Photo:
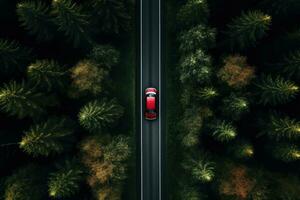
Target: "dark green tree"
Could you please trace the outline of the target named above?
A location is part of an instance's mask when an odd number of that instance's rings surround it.
[[[88,57],[102,67],[104,67],[108,69],[112,69],[111,68],[119,63],[120,56],[120,52],[113,47],[109,45],[96,45],[92,50]]]
[[[89,131],[92,132],[98,131],[105,127],[106,127],[114,122],[122,116],[124,111],[122,107],[114,100],[106,101],[108,100],[100,101],[97,100],[90,102],[81,108],[81,109],[78,116],[79,117],[79,121],[82,126],[83,127]]]
[[[28,116],[31,117],[35,117],[43,113],[44,112],[43,107],[44,103],[42,102],[45,100],[45,96],[39,93],[35,93],[33,89],[29,88],[23,81],[20,85],[14,81],[12,81],[7,84],[4,84],[4,86],[0,88],[0,106],[3,111],[11,115],[16,116],[19,118],[23,118]]]
[[[208,28],[202,25],[197,25],[199,26],[194,27],[187,31],[185,31],[180,35],[179,40],[180,43],[179,50],[184,53],[190,53],[198,49],[207,49],[211,48],[215,46],[215,30],[210,28]]]
[[[299,87],[292,82],[284,79],[279,76],[275,77],[275,78],[269,75],[267,76],[263,76],[261,80],[258,84],[256,84],[259,90],[260,102],[261,103],[265,105],[267,104],[274,105],[283,104],[288,102],[292,100],[296,95],[299,91]]]
[[[206,0],[188,0],[180,9],[178,12],[177,17],[178,22],[181,27],[184,28],[190,28],[197,25],[201,23],[206,23],[209,13],[208,5]]]
[[[274,158],[285,162],[290,162],[300,160],[300,151],[299,147],[293,144],[285,143],[280,143],[278,144],[273,145],[270,147],[271,151],[271,152]]]
[[[58,166],[58,169],[54,172],[50,174],[50,176],[48,184],[48,192],[50,197],[61,199],[62,198],[68,198],[73,196],[79,191],[80,185],[84,178],[84,172],[82,168],[79,164],[74,161],[70,161],[68,160],[62,165]]]
[[[131,17],[129,14],[124,0],[93,0],[92,3],[94,12],[93,13],[94,18],[99,25],[101,25],[101,30],[104,32],[109,33],[113,33],[118,34],[122,32],[127,31],[130,29],[131,23]]]
[[[42,2],[31,2],[27,1],[29,2],[22,2],[17,5],[17,13],[22,26],[27,30],[28,30],[30,34],[37,36],[38,41],[39,40],[48,40],[52,38],[53,36],[53,25],[54,25],[51,18],[49,14],[49,8]]]
[[[120,135],[113,138],[111,142],[107,145],[105,146],[103,154],[105,162],[106,161],[112,162],[114,163],[119,162],[123,162],[127,160],[131,154],[131,149],[129,141],[130,141],[129,137],[124,136]]]
[[[233,139],[237,136],[237,132],[235,127],[232,124],[225,121],[220,121],[218,120],[213,123],[210,124],[210,130],[211,128],[210,134],[217,140],[223,142],[229,141]]]
[[[82,8],[71,0],[53,0],[52,4],[53,8],[53,13],[55,16],[54,23],[60,28],[57,28],[61,31],[73,42],[74,46],[78,46],[82,42],[90,42],[90,39],[87,33],[87,28],[89,24],[88,17],[87,15],[82,12]]]
[[[279,63],[280,67],[283,71],[284,73],[288,75],[288,77],[293,77],[300,78],[300,51],[296,51],[296,52],[291,53],[288,55],[284,57],[283,62]]]
[[[300,122],[287,116],[281,116],[277,114],[272,114],[271,113],[270,118],[267,122],[263,123],[266,125],[264,128],[263,132],[265,133],[272,139],[280,140],[285,139],[296,139],[300,138]]]
[[[30,65],[27,70],[27,74],[30,81],[35,85],[44,89],[49,90],[61,88],[65,86],[66,80],[66,70],[55,61],[53,60],[39,60]]]
[[[6,200],[36,200],[47,199],[47,188],[46,181],[44,178],[46,174],[44,169],[39,166],[31,165],[29,165],[18,170],[6,179],[5,183],[5,187],[4,189],[5,191],[3,199]]]
[[[180,192],[179,197],[180,195],[180,200],[200,200],[205,199],[201,193],[200,193],[198,188],[196,187],[188,186],[184,185],[186,186],[181,186],[184,188],[178,192]]]
[[[217,90],[215,88],[211,87],[202,87],[204,88],[200,88],[200,89],[196,94],[197,98],[199,98],[199,100],[203,102],[207,102],[212,100],[216,98],[219,95]]]
[[[248,111],[249,111],[249,103],[246,98],[242,97],[239,97],[234,94],[231,94],[231,95],[223,100],[223,105],[222,109],[225,114],[231,118],[236,120],[240,118],[242,114],[243,114]]]
[[[212,74],[211,58],[207,55],[200,49],[199,48],[196,52],[184,57],[181,61],[180,66],[180,79],[183,83],[190,82],[197,82],[202,83],[207,82],[210,78]]]
[[[18,42],[5,40],[4,39],[0,39],[0,65],[2,72],[5,71],[14,71],[15,69],[19,69],[23,64],[29,60],[31,52],[30,50],[22,47],[21,46]]]
[[[247,159],[253,157],[254,153],[254,148],[252,144],[250,142],[242,140],[243,141],[238,141],[233,144],[233,145],[229,147],[229,153],[233,155],[235,158],[242,159]]]
[[[247,48],[255,45],[257,41],[265,36],[270,27],[271,21],[271,17],[259,11],[249,11],[251,12],[244,13],[239,17],[235,18],[228,26],[228,30],[227,34],[229,38],[229,41],[232,47],[233,48],[237,48],[241,50],[243,50]]]
[[[72,134],[74,130],[74,126],[71,121],[64,118],[51,118],[46,121],[42,123],[34,125],[26,132],[21,141],[19,145],[22,150],[27,153],[33,156],[47,156],[61,153],[64,151],[66,151],[71,144],[70,143],[72,139]]]

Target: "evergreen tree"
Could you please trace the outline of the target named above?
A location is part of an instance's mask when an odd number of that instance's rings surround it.
[[[87,26],[89,25],[88,16],[84,14],[83,15],[82,8],[71,0],[53,0],[53,12],[55,16],[54,22],[58,25],[60,31],[64,32],[67,37],[72,41],[75,46],[77,46],[82,42],[86,42],[86,41],[90,42],[90,40],[87,33]]]
[[[94,132],[106,127],[114,122],[118,119],[123,115],[123,108],[119,105],[117,104],[115,100],[106,101],[108,100],[100,101],[97,100],[90,102],[81,108],[80,112],[79,113],[79,121],[82,126],[86,129],[91,132]]]
[[[29,66],[27,70],[27,74],[30,81],[34,84],[42,88],[46,88],[47,90],[51,90],[55,88],[57,89],[62,87],[65,85],[66,81],[66,70],[55,61],[53,60],[39,60]]]
[[[118,137],[114,137],[110,143],[104,148],[103,157],[104,155],[104,160],[107,161],[115,163],[118,162],[123,162],[127,160],[131,154],[131,149],[129,145],[129,138],[124,136],[116,136]]]
[[[180,9],[178,12],[177,17],[178,22],[180,26],[184,28],[188,28],[192,27],[201,23],[206,23],[208,17],[209,11],[208,7],[207,2],[206,0],[188,0]]]
[[[195,52],[183,58],[180,64],[180,78],[181,82],[185,83],[188,82],[198,82],[200,83],[207,82],[210,78],[212,74],[211,58],[207,55],[200,49]]]
[[[183,52],[184,53],[190,53],[198,49],[207,49],[211,48],[215,46],[215,30],[210,28],[208,28],[202,25],[197,25],[199,26],[194,27],[187,31],[185,31],[180,35],[179,40],[180,43],[179,50]]]
[[[247,141],[238,141],[233,145],[229,147],[229,152],[236,158],[241,159],[245,159],[253,157],[254,153],[254,148],[252,144]]]
[[[74,130],[73,123],[70,121],[63,118],[51,118],[46,121],[42,123],[32,126],[25,134],[22,138],[20,144],[20,148],[27,153],[33,156],[47,156],[55,154],[61,153],[66,150],[70,146],[70,142],[72,138],[72,134]]]
[[[300,51],[296,51],[296,52],[291,53],[287,56],[284,57],[283,62],[279,64],[284,73],[288,75],[289,77],[293,77],[300,78]]]
[[[32,34],[37,36],[38,40],[42,40],[43,39],[47,40],[52,38],[53,37],[52,32],[53,25],[49,14],[49,9],[44,3],[40,2],[31,2],[27,1],[29,2],[23,2],[18,4],[17,7],[17,13],[22,26]]]
[[[200,181],[204,183],[212,181],[214,177],[214,170],[213,163],[202,160],[200,160],[192,167],[192,171],[191,172],[193,177]]]
[[[285,162],[290,162],[298,160],[300,160],[300,150],[298,146],[292,144],[284,143],[280,143],[278,144],[274,145],[273,144],[271,148],[270,146],[271,152],[272,154],[275,159],[281,160]]]
[[[44,101],[45,97],[41,94],[40,93],[36,93],[31,89],[27,87],[23,81],[20,85],[14,81],[12,81],[7,84],[3,84],[5,85],[0,89],[0,106],[3,111],[11,115],[21,118],[28,117],[26,116],[34,117],[44,112],[43,109],[43,105],[42,101]]]
[[[79,189],[80,183],[83,179],[84,178],[83,173],[83,171],[80,166],[76,163],[68,161],[66,161],[66,162],[63,166],[59,166],[57,171],[53,172],[50,176],[48,184],[49,190],[48,188],[49,195],[50,197],[57,198],[68,198],[74,195]]]
[[[237,135],[237,133],[236,128],[232,126],[232,124],[225,121],[216,121],[210,125],[211,131],[211,133],[210,133],[215,139],[219,141],[224,142],[234,139]]]
[[[198,188],[197,187],[187,186],[182,186],[184,187],[183,190],[178,191],[180,192],[180,200],[200,200],[204,199],[202,195],[200,193]]]
[[[45,174],[45,170],[42,168],[38,166],[32,165],[30,165],[25,167],[18,170],[6,179],[5,184],[5,189],[4,187],[5,193],[3,199],[4,200],[36,200],[47,199],[47,197],[46,180],[44,180]]]
[[[120,52],[113,47],[109,45],[96,45],[92,50],[88,57],[92,60],[99,65],[104,67],[108,69],[112,69],[111,68],[119,63],[120,56]]]
[[[233,48],[237,48],[243,50],[247,48],[255,45],[257,41],[265,36],[267,31],[269,30],[271,22],[271,16],[265,14],[259,11],[251,11],[247,13],[241,13],[243,14],[239,17],[235,18],[228,26],[228,30],[227,34],[229,38],[230,43]]]
[[[298,92],[299,91],[299,87],[292,82],[288,80],[284,80],[284,79],[278,76],[275,78],[269,75],[267,76],[263,76],[261,80],[257,85],[258,88],[260,93],[259,92],[260,98],[260,103],[264,104],[264,105],[268,104],[273,105],[283,104],[288,102],[294,98]]]
[[[246,98],[242,97],[239,97],[234,94],[231,94],[229,97],[224,99],[223,102],[223,110],[226,115],[233,119],[239,119],[241,115],[248,111],[249,107],[249,104]]]
[[[283,117],[277,114],[272,114],[269,119],[267,123],[266,121],[266,126],[263,132],[267,134],[270,138],[279,140],[286,139],[296,139],[300,138],[300,122],[294,119],[292,119],[287,116],[283,116]]]
[[[130,29],[131,24],[130,23],[131,18],[129,14],[125,5],[125,1],[123,0],[93,0],[92,3],[94,12],[93,13],[94,18],[101,27],[101,30],[107,33],[113,33],[118,34],[122,32],[122,31],[126,31]]]
[[[217,90],[215,88],[211,87],[203,87],[205,88],[201,88],[199,91],[198,90],[196,95],[201,101],[205,102],[210,101],[215,98],[219,95]]]
[[[19,68],[23,64],[29,60],[30,56],[30,50],[22,47],[21,46],[20,44],[14,41],[10,41],[2,39],[0,39],[0,66],[2,71],[12,71],[16,68]]]

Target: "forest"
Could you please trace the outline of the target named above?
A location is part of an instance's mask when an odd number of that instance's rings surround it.
[[[299,90],[300,78],[299,74],[300,66],[300,32],[299,27],[300,11],[300,0],[249,0],[245,1],[221,0],[189,0],[185,1],[167,0],[167,7],[167,63],[167,97],[176,100],[168,103],[167,123],[168,145],[168,177],[169,189],[168,194],[170,199],[187,200],[214,199],[221,200],[300,200],[300,173],[299,169],[300,151]]]
[[[84,199],[112,200],[117,199],[132,199],[135,191],[133,184],[135,156],[134,151],[134,97],[135,49],[134,31],[135,11],[134,1],[72,0],[32,0],[26,1],[0,0],[0,20],[1,24],[0,39],[0,124],[0,199],[7,200]]]

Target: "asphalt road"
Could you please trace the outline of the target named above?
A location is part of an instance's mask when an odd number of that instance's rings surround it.
[[[157,120],[153,121],[148,121],[144,119],[145,101],[144,90],[149,87],[154,87],[158,89],[159,93],[159,110],[161,107],[161,99],[163,91],[161,87],[161,0],[140,0],[140,69],[140,113],[140,123],[139,127],[140,131],[140,175],[140,195],[141,200],[161,200],[162,198],[161,190],[162,182],[162,136],[161,125],[162,117],[160,112]]]

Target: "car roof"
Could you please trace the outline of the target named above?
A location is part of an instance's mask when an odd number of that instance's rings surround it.
[[[149,110],[155,110],[155,97],[147,97],[146,104],[146,109]]]

